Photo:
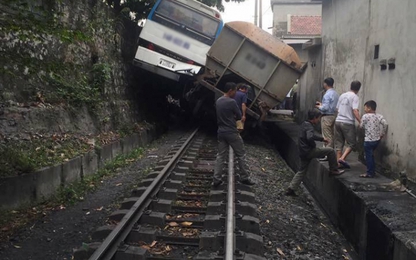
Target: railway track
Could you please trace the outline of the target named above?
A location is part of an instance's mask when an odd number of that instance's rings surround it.
[[[74,253],[74,260],[87,259],[93,260],[112,259],[141,259],[146,260],[169,259],[196,259],[200,260],[219,259],[263,259],[263,240],[260,234],[259,220],[256,216],[256,210],[255,199],[250,187],[238,183],[238,177],[233,174],[239,170],[234,168],[233,152],[231,148],[228,163],[228,171],[224,171],[223,184],[216,188],[211,185],[215,162],[217,142],[215,138],[207,136],[195,130],[186,138],[180,139],[164,159],[158,162],[158,166],[142,181],[137,189],[132,192],[132,196],[123,201],[119,210],[110,215],[108,225],[99,228],[92,236],[92,242],[84,245]]]

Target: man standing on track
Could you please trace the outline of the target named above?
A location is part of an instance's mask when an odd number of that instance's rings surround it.
[[[322,113],[321,125],[322,131],[322,136],[328,140],[326,147],[334,148],[334,128],[336,112],[336,107],[338,102],[339,96],[333,87],[334,83],[334,78],[326,78],[324,81],[323,86],[325,93],[323,97],[322,102],[316,102],[316,106]]]
[[[231,146],[238,161],[240,172],[240,182],[247,185],[252,185],[256,184],[249,178],[249,169],[245,157],[245,150],[243,141],[236,126],[236,121],[241,119],[242,117],[240,110],[238,107],[236,102],[233,98],[236,93],[236,84],[231,82],[227,82],[224,89],[225,94],[216,101],[216,109],[218,129],[218,151],[216,159],[216,163],[214,171],[213,186],[216,187],[222,184],[222,174],[224,162],[228,151],[228,146]]]

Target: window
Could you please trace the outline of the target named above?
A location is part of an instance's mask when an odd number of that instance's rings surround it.
[[[219,24],[219,22],[203,14],[172,1],[164,0],[166,1],[162,1],[158,8],[157,7],[156,13],[185,27],[211,38],[215,37]]]
[[[378,59],[379,57],[379,49],[380,45],[375,45],[374,48],[374,59]]]

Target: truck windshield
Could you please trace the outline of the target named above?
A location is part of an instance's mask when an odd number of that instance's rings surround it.
[[[206,43],[211,45],[215,38],[219,24],[220,22],[202,13],[174,1],[170,0],[163,0],[156,9],[154,18],[153,19],[154,21],[162,24],[173,29],[180,31],[198,40]]]

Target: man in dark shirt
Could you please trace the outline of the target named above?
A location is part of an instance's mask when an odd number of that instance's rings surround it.
[[[299,171],[295,175],[290,184],[285,194],[289,196],[295,196],[296,194],[294,191],[300,184],[303,178],[306,174],[310,161],[314,158],[319,158],[327,156],[331,175],[341,175],[344,171],[338,170],[338,166],[334,149],[328,147],[322,148],[317,148],[315,141],[322,141],[328,143],[329,140],[319,135],[315,134],[313,126],[319,123],[322,115],[320,111],[316,109],[308,110],[308,120],[303,122],[300,129],[299,142],[299,151],[301,163]]]
[[[240,120],[242,116],[236,102],[233,98],[236,93],[236,84],[231,82],[225,84],[225,94],[216,101],[216,109],[218,129],[218,150],[214,172],[214,179],[213,184],[215,187],[219,186],[222,182],[221,178],[222,174],[224,161],[227,154],[228,146],[231,146],[234,151],[235,156],[238,160],[240,171],[240,182],[247,185],[254,185],[255,183],[249,179],[249,170],[245,158],[245,153],[244,144],[236,126],[236,120]]]
[[[240,83],[237,85],[237,89],[238,89],[234,97],[234,99],[236,102],[239,109],[242,114],[241,120],[237,120],[237,128],[239,131],[243,131],[246,118],[246,110],[248,86],[244,83]]]

